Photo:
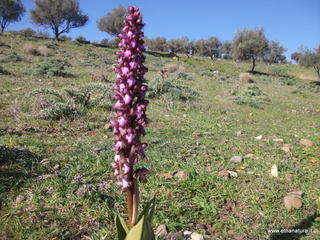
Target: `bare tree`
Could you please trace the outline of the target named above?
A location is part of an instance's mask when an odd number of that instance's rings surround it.
[[[68,33],[71,29],[80,27],[85,25],[88,21],[88,15],[83,14],[79,6],[78,0],[35,0],[36,8],[30,10],[32,22],[40,26],[43,26],[47,28],[51,28],[54,34],[56,40],[59,40],[59,36],[64,33]]]
[[[251,72],[255,72],[254,71],[256,64],[256,60],[262,57],[268,47],[268,41],[265,36],[263,28],[259,28],[255,29],[245,29],[238,31],[234,39],[233,44],[233,49],[232,51],[234,59],[239,60],[250,60],[252,61],[252,65]]]
[[[3,32],[8,25],[12,22],[16,22],[21,20],[21,18],[25,12],[25,9],[22,3],[21,4],[21,0],[0,0],[0,22],[1,32]]]
[[[123,22],[126,15],[128,14],[126,8],[124,8],[121,4],[119,7],[115,8],[109,13],[108,13],[99,20],[97,22],[98,29],[101,31],[107,32],[109,34],[115,37],[117,37],[121,32]]]

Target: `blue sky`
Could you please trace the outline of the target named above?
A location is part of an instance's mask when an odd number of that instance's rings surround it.
[[[320,0],[157,0],[88,0],[80,0],[80,6],[84,13],[88,14],[90,19],[88,24],[84,27],[72,30],[69,34],[72,38],[82,35],[92,41],[100,41],[105,38],[111,38],[107,34],[99,31],[96,26],[96,21],[105,14],[121,4],[125,6],[133,5],[139,7],[143,14],[146,25],[145,30],[145,35],[149,37],[163,36],[169,39],[177,37],[186,36],[191,40],[206,38],[210,36],[216,36],[223,40],[232,40],[238,29],[249,28],[264,27],[267,38],[271,40],[277,40],[288,49],[287,57],[301,46],[313,48],[320,44]],[[21,22],[10,24],[7,30],[17,30],[28,27],[41,30],[30,22],[29,13],[29,9],[34,7],[34,0],[21,0],[27,9],[27,12]]]

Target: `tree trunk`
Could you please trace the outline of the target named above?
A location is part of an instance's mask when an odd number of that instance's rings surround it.
[[[251,56],[252,60],[252,67],[251,72],[254,72],[255,66],[256,66],[255,61],[256,60],[254,56],[253,55]]]
[[[314,67],[317,73],[319,80],[320,78],[320,67],[315,67],[317,66]]]
[[[59,31],[58,27],[55,27],[54,30],[55,40],[58,41],[59,41]]]

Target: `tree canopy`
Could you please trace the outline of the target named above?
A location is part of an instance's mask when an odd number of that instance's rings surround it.
[[[268,41],[265,36],[263,28],[259,28],[255,29],[245,29],[238,31],[236,35],[235,36],[233,44],[233,57],[237,60],[252,60],[252,66],[251,70],[253,73],[256,65],[255,63],[258,58],[262,58],[263,55],[268,48]]]
[[[0,3],[0,22],[1,32],[3,32],[8,25],[12,22],[20,21],[22,19],[21,18],[25,12],[25,9],[22,3],[21,4],[21,0],[1,0]]]
[[[117,37],[121,32],[122,26],[125,16],[127,16],[128,13],[126,9],[121,5],[112,10],[110,13],[108,13],[105,15],[99,20],[97,22],[98,29],[101,31],[106,32],[112,36],[113,36]]]
[[[32,22],[38,25],[43,26],[47,28],[51,28],[57,41],[59,40],[59,36],[64,33],[68,33],[72,28],[77,28],[83,26],[87,23],[89,19],[87,15],[83,14],[79,6],[78,0],[35,0],[36,8],[30,10]]]

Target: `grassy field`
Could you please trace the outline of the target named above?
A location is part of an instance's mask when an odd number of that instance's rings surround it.
[[[147,160],[139,162],[152,170],[148,184],[141,186],[141,196],[143,203],[156,195],[157,205],[154,225],[166,224],[169,233],[188,230],[200,233],[207,239],[320,239],[320,223],[317,219],[317,202],[320,196],[320,87],[312,70],[290,64],[267,66],[259,62],[257,69],[260,73],[253,76],[245,73],[250,67],[250,63],[237,63],[227,60],[212,61],[206,58],[181,56],[180,61],[176,61],[161,53],[146,53],[148,70],[146,77],[151,88],[148,115],[150,122],[145,140],[149,143]],[[110,164],[114,155],[112,151],[113,138],[108,122],[112,117],[110,96],[114,79],[112,64],[116,61],[115,50],[90,44],[84,45],[71,41],[56,43],[51,40],[28,38],[6,33],[0,37],[0,239],[115,239],[114,216],[118,213],[125,214],[125,196],[115,185]],[[303,191],[301,208],[287,211],[282,200],[290,191]],[[273,229],[307,229],[310,234],[278,234],[267,232]],[[269,172],[274,164],[278,167],[278,177],[272,177]],[[163,82],[159,74],[162,68],[168,69],[168,76]],[[300,139],[309,139],[314,145],[306,147],[300,143]],[[240,156],[244,159],[237,164],[229,161],[234,156]],[[224,170],[232,171],[238,175],[230,178]],[[178,178],[174,173],[179,171],[183,178]]]

